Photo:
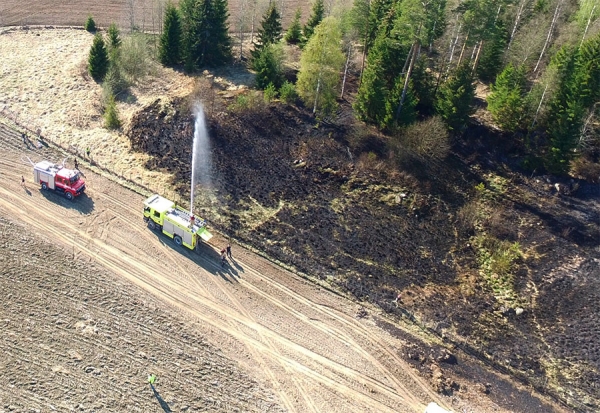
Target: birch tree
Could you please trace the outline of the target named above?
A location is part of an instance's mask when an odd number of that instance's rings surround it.
[[[333,17],[327,17],[316,27],[313,35],[306,45],[300,61],[300,68],[296,87],[299,95],[306,105],[313,108],[313,113],[325,115],[332,113],[337,104],[336,100],[339,95],[340,73],[344,63],[345,57],[340,47],[342,36],[338,20]]]

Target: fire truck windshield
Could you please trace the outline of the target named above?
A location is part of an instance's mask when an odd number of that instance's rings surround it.
[[[72,187],[80,178],[80,175],[81,174],[77,173],[69,179],[69,182]]]

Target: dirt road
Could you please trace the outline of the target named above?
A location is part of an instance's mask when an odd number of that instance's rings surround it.
[[[26,155],[36,160],[48,157],[56,160],[58,154],[51,149],[38,149],[31,145],[26,149],[18,134],[0,124],[0,141],[4,150],[0,165],[0,215],[25,226],[27,233],[35,234],[100,267],[110,276],[137,285],[173,308],[212,344],[219,348],[226,356],[239,362],[254,377],[264,380],[275,392],[285,410],[292,412],[422,412],[426,403],[433,400],[445,404],[414,371],[409,368],[397,354],[399,343],[372,324],[367,317],[361,320],[355,317],[357,306],[288,272],[245,250],[234,246],[233,255],[226,268],[221,267],[216,249],[225,243],[217,238],[212,245],[204,245],[199,255],[174,247],[169,239],[149,231],[142,222],[140,208],[143,196],[128,190],[84,168],[88,189],[82,198],[70,202],[56,193],[44,192],[31,183],[31,168],[22,161]],[[26,189],[20,187],[21,174],[29,181]]]

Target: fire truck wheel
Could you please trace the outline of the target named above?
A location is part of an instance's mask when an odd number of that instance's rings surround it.
[[[41,185],[41,186],[43,190],[47,190],[48,188],[46,183],[44,181]]]
[[[72,201],[74,197],[73,198],[73,194],[69,192],[65,192],[65,196],[68,200]]]
[[[148,223],[148,225],[149,229],[154,230],[156,229],[156,225],[154,221],[150,220]]]
[[[173,239],[176,245],[181,246],[182,244],[182,240],[180,236],[176,235],[175,235]]]

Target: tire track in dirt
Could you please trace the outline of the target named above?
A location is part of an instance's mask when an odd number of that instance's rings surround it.
[[[194,309],[192,315],[206,323],[256,347],[257,351],[269,354],[281,363],[293,368],[318,381],[344,393],[352,393],[355,400],[359,400],[381,412],[387,411],[392,412],[396,410],[368,396],[356,391],[321,374],[310,369],[298,362],[273,350],[259,341],[241,333],[236,329],[224,327],[221,323],[205,316],[198,308],[198,303],[190,297],[184,294],[185,284],[178,288],[145,265],[141,263],[132,263],[130,258],[123,257],[120,261],[117,257],[122,253],[110,246],[104,244],[104,248],[111,252],[116,257],[110,257],[101,255],[87,247],[80,245],[77,247],[87,255],[92,257],[108,268],[144,288],[150,287],[150,291],[164,298],[172,305],[184,310]],[[305,353],[309,351],[270,332],[250,321],[228,313],[230,317],[241,323],[255,329],[263,330],[263,334],[286,344],[294,350]],[[62,239],[67,245],[70,241],[69,236],[64,237],[64,232],[53,228],[49,225],[43,224],[43,220],[35,220],[25,217],[24,221],[31,225],[54,235],[55,239]],[[369,382],[371,386],[391,396],[397,396],[394,392],[387,388],[382,387],[374,382]],[[333,365],[338,369],[355,378],[360,378],[358,374],[343,366]],[[17,215],[20,209],[0,200],[0,204]],[[326,364],[334,364],[322,356],[311,355]],[[91,238],[93,246],[101,246],[101,242]],[[152,274],[161,279],[162,283],[148,275]],[[123,263],[131,265],[125,271]],[[87,237],[86,233],[80,233],[80,237]],[[0,188],[7,195],[11,194]]]
[[[380,357],[381,360],[392,359],[397,366],[405,366],[404,372],[420,386],[430,399],[441,405],[444,404],[440,399],[418,375],[412,372],[405,362],[390,349],[390,344],[383,339],[377,339],[359,323],[352,319],[317,303],[297,293],[268,276],[269,271],[263,268],[271,264],[265,263],[258,269],[247,266],[247,273],[268,283],[297,302],[301,303],[315,311],[336,320],[348,328],[357,335],[368,341],[369,346],[373,346],[385,357]],[[319,327],[340,339],[353,345],[361,355],[373,362],[387,378],[393,382],[399,389],[410,395],[412,394],[395,376],[392,372],[362,347],[349,335],[330,325],[326,327],[319,325]],[[272,301],[274,305],[287,307],[289,312],[297,318],[306,317],[289,306],[267,294],[262,292],[256,287],[249,284],[249,288],[252,288],[266,300]],[[411,397],[416,407],[423,407],[417,398]]]
[[[211,278],[212,282],[235,307],[239,312],[253,322],[258,323],[241,304],[238,299],[218,282]],[[187,276],[188,272],[179,264],[179,260],[173,255],[180,253],[172,251],[167,251],[163,254],[168,256],[171,262],[179,268],[181,274],[186,275],[186,278],[192,281],[195,286],[205,291],[209,295],[216,298],[207,288],[194,277]],[[259,363],[264,366],[275,388],[279,388],[279,385],[271,370],[259,354],[251,347],[246,347],[252,352],[255,360],[260,360]],[[300,390],[300,394],[313,411],[318,411],[318,410],[301,384],[292,376],[296,388]],[[291,411],[295,411],[293,403],[284,391],[278,391],[283,400],[287,408]],[[270,347],[272,351],[277,352],[275,345],[262,335],[259,337]],[[102,197],[116,201],[115,198],[105,193],[99,193]],[[298,319],[314,327],[309,320]],[[283,366],[286,370],[286,372],[290,373],[289,369],[285,363]],[[418,406],[418,402],[415,398],[412,403]],[[408,394],[406,389],[402,389],[404,394]],[[136,220],[134,227],[139,227]],[[228,320],[227,321],[232,326],[236,326]],[[258,289],[253,288],[253,291],[258,292]],[[210,262],[213,266],[217,266],[214,263]],[[364,351],[362,355],[368,355]],[[123,205],[119,200],[117,203]],[[264,297],[269,297],[263,293]],[[370,358],[372,362],[375,359]]]
[[[73,236],[44,223],[44,219],[34,219],[25,217],[29,224],[62,239],[65,244],[71,246],[75,237],[86,241],[90,245],[77,245],[85,254],[98,261],[115,272],[167,299],[171,304],[187,313],[191,312],[193,316],[237,338],[243,342],[251,342],[248,346],[258,352],[269,354],[283,366],[302,373],[318,382],[356,398],[377,411],[394,411],[390,406],[340,382],[313,370],[276,350],[275,342],[297,352],[339,374],[348,376],[358,383],[370,386],[391,399],[399,399],[400,404],[406,406],[407,402],[414,407],[416,399],[406,390],[401,398],[396,392],[402,389],[396,380],[391,380],[395,385],[390,387],[354,370],[313,352],[297,343],[278,336],[278,332],[261,325],[239,301],[235,296],[213,279],[213,284],[219,288],[226,300],[218,300],[214,293],[201,284],[196,277],[188,276],[185,282],[160,276],[164,271],[164,264],[141,262],[122,256],[123,252],[120,248],[106,244],[76,229]],[[148,233],[142,236],[145,242],[151,241],[157,237],[143,227],[132,224],[130,220],[119,220],[118,226],[125,225],[137,234]],[[337,340],[358,344],[349,335],[337,329],[317,328]],[[18,162],[9,162],[1,161],[0,165],[4,171],[18,179],[20,169],[26,167]],[[49,206],[59,212],[63,210],[62,206],[36,194],[34,202],[45,202],[44,206],[33,206],[33,209],[42,209]],[[280,305],[281,309],[312,328],[316,328],[310,319],[290,310],[290,306]],[[178,252],[162,247],[168,252],[160,257],[164,260],[166,255],[169,262],[179,264],[181,257],[175,257]],[[261,290],[248,283],[244,282],[240,284],[253,293],[267,299],[268,293],[258,294]],[[262,339],[269,341],[268,345],[246,335],[247,328],[257,332]],[[129,215],[136,213],[136,209],[121,202],[113,203],[127,211]],[[108,196],[99,191],[89,193],[96,198],[100,196],[110,202],[112,195]],[[12,211],[16,217],[32,207],[24,208],[14,207]],[[372,362],[376,360],[361,348],[359,354]],[[374,364],[379,372],[387,376],[391,376],[380,364]],[[232,314],[231,308],[226,308],[226,301],[234,303],[237,314]],[[188,274],[188,266],[179,266],[178,273]],[[213,299],[211,303],[203,305],[198,302],[206,298]],[[185,296],[191,285],[195,297]],[[7,200],[15,195],[8,191],[3,190]],[[261,277],[260,273],[252,267],[252,276]],[[214,262],[208,258],[200,257],[214,267]],[[12,205],[8,201],[2,204],[9,209]],[[127,265],[126,270],[120,267],[124,260]],[[315,306],[314,302],[306,300],[307,305]],[[278,298],[273,303],[283,303]],[[72,231],[67,224],[65,231]],[[99,211],[92,211],[91,215],[96,215]],[[207,294],[199,294],[199,288]],[[336,313],[324,312],[329,316]],[[224,320],[228,327],[222,326]],[[236,324],[245,328],[234,327]]]

